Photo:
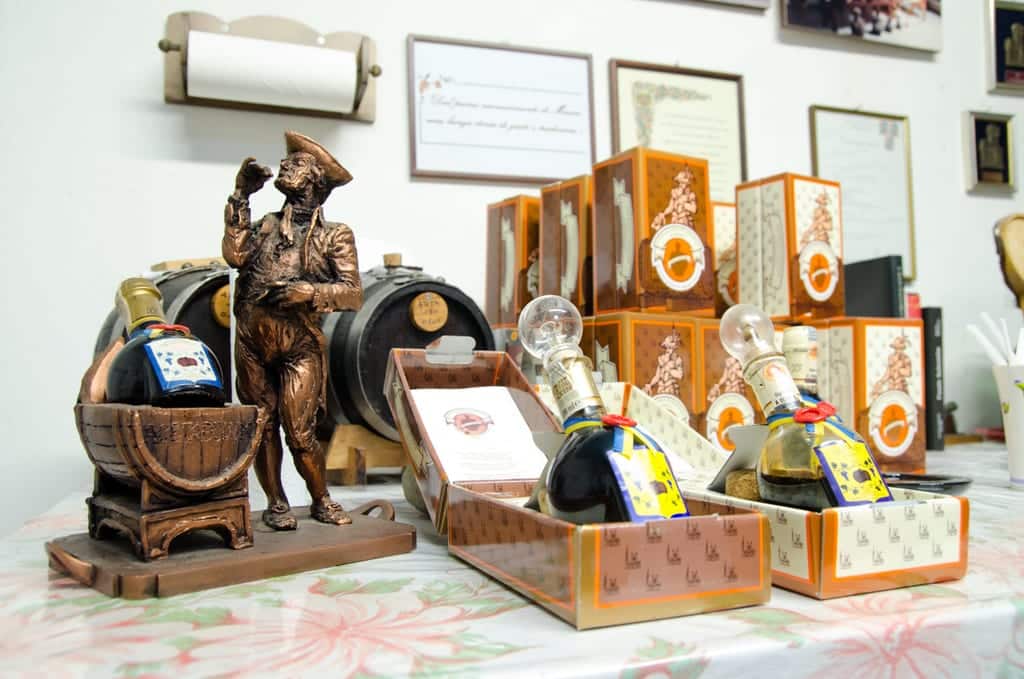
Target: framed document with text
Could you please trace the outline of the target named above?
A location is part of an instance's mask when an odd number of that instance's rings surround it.
[[[746,179],[746,161],[743,83],[741,76],[619,60],[610,60],[610,74],[613,152],[639,146],[708,159],[709,163],[710,193],[713,201],[732,203],[735,199],[735,186]]]
[[[905,280],[912,281],[916,276],[914,218],[909,121],[907,117],[819,106],[811,106],[810,115],[813,172],[815,176],[840,182],[845,258],[847,263],[894,254],[901,255]]]
[[[411,166],[412,176],[475,179],[498,182],[546,183],[591,172],[595,154],[593,119],[592,63],[590,55],[410,35],[408,39],[408,84]]]

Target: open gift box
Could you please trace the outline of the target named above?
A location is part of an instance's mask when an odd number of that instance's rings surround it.
[[[571,524],[522,507],[536,479],[449,481],[444,465],[412,396],[412,389],[505,386],[534,434],[559,432],[559,425],[508,355],[498,352],[473,352],[461,363],[453,363],[450,356],[434,357],[427,350],[395,349],[391,353],[386,380],[386,394],[431,519],[442,534],[447,530],[450,552],[581,629],[685,615],[763,603],[770,597],[769,530],[765,516],[694,497],[685,498],[691,517],[640,523]]]
[[[766,515],[771,525],[772,581],[778,586],[821,599],[959,579],[967,572],[969,503],[966,498],[891,488],[895,502],[833,508],[815,512],[731,497],[724,494],[724,479],[729,470],[755,467],[763,439],[762,427],[746,427],[744,437],[735,428],[729,433],[738,446],[731,455],[714,446],[637,387],[622,383],[609,383],[600,388],[607,411],[631,417],[656,438],[669,453],[683,494],[739,509],[759,511]],[[547,402],[552,403],[543,386],[537,392]]]

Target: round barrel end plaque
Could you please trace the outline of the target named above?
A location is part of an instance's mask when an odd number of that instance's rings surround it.
[[[424,332],[434,332],[442,328],[448,320],[448,305],[442,296],[434,292],[423,292],[415,297],[410,304],[410,317],[415,327]]]
[[[216,321],[220,325],[225,328],[230,328],[231,321],[230,306],[230,289],[229,285],[225,285],[216,291],[211,299],[211,310]]]

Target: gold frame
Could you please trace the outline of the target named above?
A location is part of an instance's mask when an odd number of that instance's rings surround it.
[[[1016,189],[1014,154],[1014,148],[1015,136],[1013,130],[1013,115],[978,111],[968,111],[965,115],[965,128],[968,177],[968,192],[1014,193]],[[977,141],[974,124],[978,120],[1005,123],[1006,132],[1007,164],[1007,182],[1000,182],[982,181],[979,177],[979,169],[977,163]]]
[[[853,115],[899,122],[903,124],[905,132],[904,137],[905,141],[904,145],[906,169],[907,191],[907,211],[909,235],[909,262],[903,262],[904,279],[907,283],[916,280],[916,253],[915,218],[912,161],[912,157],[910,141],[910,122],[907,116],[865,111],[858,109],[849,109],[817,105],[811,105],[809,109],[811,139],[812,173],[815,177],[819,177],[818,140],[816,115],[818,111]]]
[[[1024,95],[1024,84],[1015,85],[999,81],[997,72],[996,51],[1000,47],[996,44],[995,35],[996,31],[995,18],[996,9],[1007,9],[1024,13],[1024,2],[1017,2],[1013,0],[988,0],[986,15],[986,36],[985,40],[986,50],[987,79],[990,93]]]

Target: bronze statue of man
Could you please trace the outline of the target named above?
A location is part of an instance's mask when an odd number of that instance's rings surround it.
[[[224,259],[239,271],[235,292],[237,392],[242,403],[262,406],[268,417],[254,466],[269,503],[262,516],[264,523],[277,530],[291,530],[297,527],[281,482],[282,449],[279,431],[281,424],[295,464],[312,497],[311,517],[323,523],[344,524],[352,521],[341,505],[330,498],[325,479],[325,453],[315,435],[316,420],[325,406],[326,371],[325,340],[320,328],[323,313],[359,309],[363,299],[353,233],[345,224],[326,222],[321,207],[333,189],[349,182],[352,177],[344,167],[316,141],[295,132],[285,132],[287,155],[282,161],[274,185],[286,196],[283,208],[253,223],[248,200],[273,174],[250,157],[243,161],[237,174],[234,193],[227,199],[222,247]]]

